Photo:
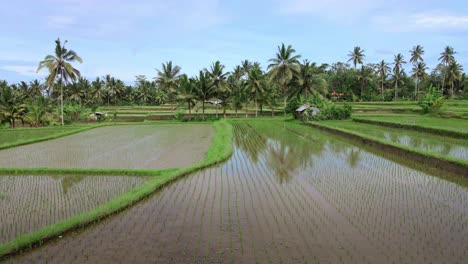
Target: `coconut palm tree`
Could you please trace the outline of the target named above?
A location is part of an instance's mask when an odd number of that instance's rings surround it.
[[[215,90],[213,84],[213,83],[208,72],[204,71],[200,71],[198,76],[196,77],[195,82],[195,95],[198,100],[202,102],[202,108],[203,118],[205,118],[205,101],[209,100],[213,95]]]
[[[243,71],[243,76],[247,77],[248,75],[248,74],[252,68],[252,66],[253,66],[251,62],[247,60],[245,60],[241,62],[241,68]]]
[[[235,111],[236,116],[237,118],[238,108],[239,110],[242,106],[243,101],[244,102],[246,95],[245,96],[244,81],[239,76],[235,74],[235,70],[234,73],[228,77],[227,82],[228,85],[231,91],[231,96],[230,98]]]
[[[412,73],[411,77],[416,80],[415,85],[415,98],[419,92],[418,87],[419,82],[423,80],[427,77],[426,71],[428,68],[424,62],[419,62],[415,64],[412,69]]]
[[[384,99],[384,85],[386,81],[387,77],[391,70],[388,63],[387,63],[383,60],[377,65],[377,69],[376,70],[378,75],[380,79],[379,80],[381,84],[381,95],[383,101]]]
[[[6,121],[9,123],[11,128],[15,128],[15,120],[19,119],[23,120],[24,117],[27,112],[27,107],[23,100],[27,97],[18,90],[14,90],[7,86],[5,82],[0,85],[1,86],[0,95],[0,121]]]
[[[258,106],[257,108],[258,97],[262,95],[265,92],[266,88],[266,78],[261,69],[260,64],[256,63],[254,63],[252,68],[248,74],[248,78],[245,83],[246,88],[249,94],[253,96],[255,103],[255,115],[257,118],[258,114]]]
[[[365,88],[368,82],[372,80],[372,77],[373,71],[371,67],[368,67],[363,65],[359,71],[356,77],[360,84],[360,92],[361,98],[364,96],[365,92]]]
[[[230,89],[228,85],[227,84],[227,77],[229,73],[227,72],[223,72],[225,67],[225,66],[220,63],[220,61],[215,61],[217,62],[213,63],[209,71],[205,70],[207,71],[209,76],[212,81],[214,92],[213,90],[214,95],[218,97],[221,101],[227,100],[230,95]],[[226,105],[224,102],[220,102],[223,106],[223,113],[225,116]],[[216,117],[218,117],[218,107],[216,104]],[[222,96],[224,100],[221,99]]]
[[[304,60],[300,67],[298,74],[293,78],[292,85],[291,89],[289,93],[289,99],[295,96],[299,99],[300,96],[308,97],[309,93],[315,95],[319,94],[322,95],[326,94],[327,88],[327,82],[318,74],[313,74],[317,70],[314,62],[311,64],[308,60]]]
[[[177,100],[182,101],[187,103],[189,114],[191,114],[191,107],[195,99],[195,84],[193,79],[189,78],[186,74],[182,74],[179,78],[179,83],[177,93],[177,97],[176,95]]]
[[[351,50],[348,55],[351,58],[347,61],[349,62],[352,61],[355,69],[357,68],[357,64],[363,64],[365,57],[364,52],[366,51],[362,50],[359,46],[355,46],[352,52]]]
[[[463,71],[463,67],[455,61],[450,64],[449,65],[447,71],[447,78],[450,83],[451,83],[450,96],[453,97],[455,93],[454,92],[454,84],[456,81],[460,81],[462,78]]]
[[[278,52],[276,53],[276,57],[269,60],[271,63],[268,67],[271,80],[276,82],[280,86],[282,87],[282,93],[284,97],[284,108],[286,108],[286,102],[287,88],[288,84],[299,71],[299,64],[300,55],[294,55],[296,51],[291,45],[285,46],[283,42],[282,45],[278,47]],[[284,110],[284,116],[286,113]]]
[[[398,97],[398,86],[401,81],[402,77],[402,72],[403,74],[404,70],[401,65],[406,63],[403,56],[401,53],[398,53],[398,54],[394,56],[394,65],[393,69],[395,84],[395,94],[394,98],[397,99]]]
[[[94,103],[98,104],[102,103],[103,99],[105,96],[105,91],[103,82],[98,76],[91,84],[91,99],[93,102]]]
[[[454,47],[448,46],[447,45],[442,53],[441,53],[439,58],[440,64],[444,65],[446,67],[451,64],[455,62],[455,60],[454,56],[456,53],[453,48]],[[445,85],[446,74],[446,70],[443,71],[442,85],[442,89],[444,89]]]
[[[172,61],[168,61],[170,62],[162,63],[162,69],[161,71],[157,69],[157,77],[154,78],[156,82],[159,87],[159,89],[166,91],[170,98],[168,99],[172,99],[174,93],[176,92],[177,88],[177,82],[180,75],[181,69],[179,66],[173,66]]]
[[[60,39],[55,40],[56,45],[55,50],[55,55],[47,55],[44,60],[40,62],[38,67],[37,72],[44,68],[48,68],[49,72],[46,83],[49,87],[53,87],[55,83],[59,86],[60,90],[61,114],[61,122],[62,126],[64,125],[63,104],[63,86],[76,81],[80,74],[78,70],[72,66],[71,62],[77,62],[82,63],[82,59],[79,57],[75,51],[64,48],[67,41],[65,41],[62,46]]]
[[[425,52],[423,47],[419,45],[415,45],[412,50],[410,50],[411,57],[410,59],[410,63],[412,63],[415,65],[419,62],[423,62],[424,60],[422,56],[423,56]]]

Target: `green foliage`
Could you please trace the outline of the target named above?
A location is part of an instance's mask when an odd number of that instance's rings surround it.
[[[431,84],[425,94],[421,99],[418,104],[422,109],[423,113],[431,113],[431,114],[439,112],[444,103],[444,98],[442,94]]]
[[[345,104],[339,105],[325,98],[318,96],[310,96],[304,100],[300,99],[294,99],[290,100],[287,106],[286,111],[289,113],[294,113],[297,108],[301,105],[306,104],[315,107],[319,109],[319,113],[313,113],[313,109],[307,109],[303,114],[304,119],[309,120],[338,120],[351,118],[352,108],[349,104]]]
[[[64,114],[64,123],[66,124],[70,124],[76,121],[81,121],[86,120],[91,111],[83,105],[79,104],[67,104],[69,105],[64,105],[64,110],[63,108]]]

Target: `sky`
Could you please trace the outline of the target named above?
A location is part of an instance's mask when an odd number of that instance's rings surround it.
[[[274,57],[280,43],[293,46],[303,59],[319,63],[345,62],[354,46],[360,46],[366,53],[365,63],[376,63],[383,59],[391,63],[395,54],[402,53],[409,60],[409,49],[418,44],[425,48],[424,59],[430,68],[437,66],[437,60],[445,46],[452,46],[457,53],[455,57],[468,73],[468,1],[404,0],[239,0],[132,0],[17,0],[3,2],[0,11],[0,80],[6,80],[11,83],[36,79],[43,80],[48,70],[36,73],[38,64],[46,55],[54,52],[55,39],[68,40],[67,47],[74,50],[83,58],[83,63],[75,65],[85,77],[92,79],[109,74],[132,84],[136,75],[145,75],[152,80],[163,62],[171,61],[182,68],[182,72],[193,76],[219,59],[229,71],[243,60],[259,61],[265,70],[269,59]]]

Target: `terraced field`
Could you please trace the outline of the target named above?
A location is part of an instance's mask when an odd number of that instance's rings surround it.
[[[103,168],[126,169],[158,169],[185,166],[203,160],[205,153],[211,142],[214,130],[210,124],[190,124],[188,125],[151,125],[129,126],[112,126],[98,128],[53,140],[23,146],[0,151],[0,167],[13,168]]]
[[[404,129],[384,127],[376,125],[359,123],[346,120],[342,120],[338,121],[326,121],[319,123],[332,127],[344,129],[366,135],[381,140],[392,142],[401,145],[406,146],[426,152],[432,153],[436,153],[441,155],[453,157],[464,161],[468,161],[468,140],[452,138],[445,136],[436,135],[415,131],[408,129]]]
[[[220,166],[207,169],[181,179],[128,210],[75,235],[69,236],[23,255],[7,260],[7,263],[45,262],[49,263],[140,262],[179,263],[211,263],[224,262],[247,263],[301,263],[306,262],[361,263],[463,263],[468,257],[468,191],[460,186],[404,166],[366,151],[323,132],[297,124],[271,121],[235,122],[235,149],[232,158]]]
[[[94,176],[22,176],[0,176],[0,243],[4,243],[12,240],[20,235],[29,233],[88,211],[126,192],[145,181],[145,177]]]

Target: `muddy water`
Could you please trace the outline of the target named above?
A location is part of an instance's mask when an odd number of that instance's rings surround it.
[[[0,243],[4,243],[12,240],[20,235],[29,233],[93,209],[106,202],[130,190],[145,181],[146,177],[95,176],[94,176],[0,176]]]
[[[360,123],[358,127],[352,121],[346,122],[348,121],[336,122],[332,122],[343,128],[349,129],[381,139],[389,141],[406,146],[424,151],[436,153],[446,156],[449,156],[464,160],[468,160],[468,140],[464,139],[460,139],[420,132],[407,129],[392,128],[369,124]]]
[[[105,168],[128,169],[157,169],[186,166],[203,160],[214,133],[214,128],[208,124],[189,124],[182,127],[178,125],[148,125],[114,126],[98,128],[53,140],[8,149],[0,150],[0,167],[17,168],[35,168],[39,167],[60,168]]]
[[[461,263],[468,258],[468,191],[460,186],[403,166],[365,151],[322,132],[295,124],[267,121],[235,124],[235,150],[232,158],[221,166],[208,169],[183,178],[123,213],[74,235],[70,236],[8,261],[12,263],[44,262],[53,263],[109,263],[114,262],[137,263],[217,263],[221,262],[248,263],[317,263]]]

